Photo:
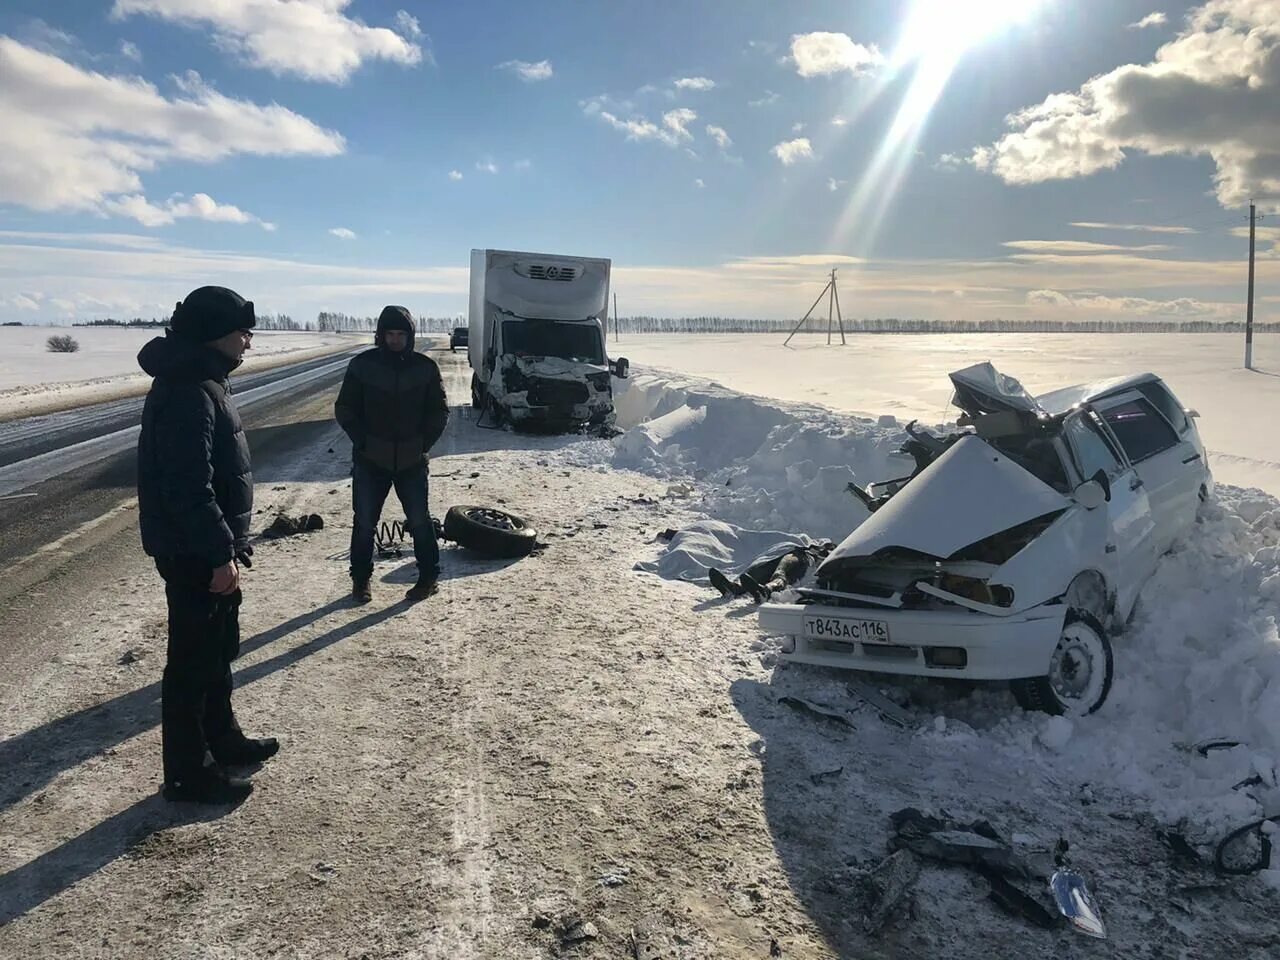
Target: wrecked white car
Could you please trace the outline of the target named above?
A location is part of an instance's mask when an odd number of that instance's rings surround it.
[[[1102,705],[1112,684],[1113,666],[1109,637],[1124,628],[1159,557],[1194,523],[1200,503],[1212,494],[1213,482],[1193,417],[1152,373],[1074,387],[1033,398],[1014,380],[982,363],[951,375],[963,431],[941,439],[912,429],[906,448],[918,464],[911,477],[890,482],[881,496],[856,490],[873,512],[818,568],[816,587],[801,590],[799,603],[762,606],[758,621],[765,632],[784,635],[783,660],[906,675],[1009,681],[1021,705],[1054,714],[1088,714]]]

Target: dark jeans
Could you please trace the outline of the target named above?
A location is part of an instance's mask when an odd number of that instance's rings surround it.
[[[425,464],[392,474],[356,460],[353,465],[353,523],[350,551],[350,574],[355,579],[367,579],[372,575],[374,540],[382,509],[393,486],[406,516],[406,530],[412,537],[420,577],[435,578],[439,575],[439,547],[428,507],[428,482]]]
[[[164,774],[166,782],[183,780],[198,772],[205,762],[207,749],[217,753],[219,746],[242,736],[231,706],[232,680],[230,663],[239,653],[240,637],[238,617],[241,595],[239,590],[225,597],[208,592],[213,568],[199,557],[156,557],[156,567],[165,581],[168,606],[168,636],[167,659],[162,682],[162,743]]]

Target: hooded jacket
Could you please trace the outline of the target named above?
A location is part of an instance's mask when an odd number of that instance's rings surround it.
[[[352,442],[354,458],[376,468],[393,474],[425,464],[429,450],[444,432],[448,417],[448,405],[438,365],[430,358],[414,351],[414,330],[407,310],[401,307],[387,307],[379,318],[374,348],[355,356],[349,366],[335,404],[335,418]],[[385,347],[384,333],[397,329],[408,332],[408,346],[397,353]]]
[[[150,340],[137,355],[141,368],[155,379],[144,404],[138,447],[138,490],[141,537],[145,553],[154,557],[197,556],[214,568],[228,562],[247,547],[252,514],[253,485],[248,444],[226,379],[236,363],[205,344],[171,335]]]

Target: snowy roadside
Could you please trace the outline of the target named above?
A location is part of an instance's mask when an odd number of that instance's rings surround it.
[[[156,329],[74,328],[68,332],[82,342],[80,351],[69,354],[49,353],[44,347],[44,338],[65,329],[26,327],[22,328],[0,328],[0,422],[144,395],[151,381],[137,368],[136,353],[146,341],[164,332]],[[348,350],[369,340],[367,335],[331,334],[264,331],[258,335],[236,376],[268,370]]]
[[[286,749],[261,772],[251,801],[222,818],[188,820],[156,800],[158,673],[163,660],[164,605],[156,577],[141,559],[119,570],[115,598],[69,590],[62,620],[46,625],[63,647],[0,713],[0,763],[16,775],[0,792],[0,832],[15,839],[0,854],[0,954],[17,956],[304,957],[767,957],[774,939],[787,957],[1095,956],[1096,948],[1065,931],[1042,931],[987,904],[984,882],[961,870],[925,869],[912,912],[869,939],[850,908],[848,873],[884,857],[890,811],[906,806],[988,820],[1029,848],[1067,835],[1112,928],[1105,956],[1261,957],[1276,947],[1275,892],[1256,878],[1221,886],[1201,867],[1174,865],[1157,829],[1180,819],[1206,835],[1251,813],[1229,786],[1275,755],[1276,649],[1274,619],[1277,531],[1269,497],[1227,491],[1201,537],[1165,560],[1139,629],[1121,648],[1116,694],[1102,713],[1071,726],[1018,712],[1004,691],[899,686],[919,729],[893,729],[854,702],[836,671],[779,669],[746,604],[632,570],[661,552],[657,534],[707,516],[836,538],[861,516],[843,483],[882,476],[899,440],[897,427],[744,396],[703,383],[639,375],[619,401],[624,417],[658,417],[612,442],[479,431],[461,409],[433,466],[432,506],[503,502],[543,530],[547,551],[518,563],[484,562],[447,548],[441,595],[413,608],[397,602],[412,576],[411,560],[381,562],[372,606],[352,609],[343,599],[349,495],[345,445],[335,430],[304,455],[261,471],[258,493],[264,527],[274,510],[322,513],[324,531],[260,545],[249,578],[237,706],[249,730],[281,734]],[[1173,748],[1172,739],[1241,734],[1253,748],[1195,757]],[[784,694],[827,703],[844,711],[849,724],[825,724],[778,701]]]

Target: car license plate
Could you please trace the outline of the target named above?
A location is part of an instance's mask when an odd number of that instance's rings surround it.
[[[852,642],[887,644],[891,643],[888,625],[882,621],[806,615],[804,619],[804,633],[807,638]]]

